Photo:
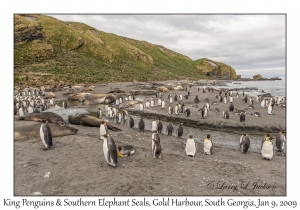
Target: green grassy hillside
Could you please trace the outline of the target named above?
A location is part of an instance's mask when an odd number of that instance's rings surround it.
[[[113,34],[103,32],[84,24],[75,22],[64,22],[48,16],[40,15],[14,15],[14,79],[15,85],[31,85],[50,84],[54,85],[63,84],[88,83],[122,81],[153,81],[175,79],[221,79],[235,79],[236,75],[235,70],[225,64],[207,59],[201,59],[194,61],[187,57],[159,45],[155,45],[144,41],[135,40]]]

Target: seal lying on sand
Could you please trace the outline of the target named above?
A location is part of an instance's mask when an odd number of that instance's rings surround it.
[[[68,119],[71,124],[80,125],[88,126],[93,127],[100,127],[100,124],[105,121],[98,118],[91,116],[86,115],[80,116],[76,116],[70,115],[68,118]],[[110,123],[106,122],[107,128],[113,131],[122,131],[122,130],[118,128],[111,125]]]
[[[33,137],[40,140],[40,130],[41,124],[39,123],[34,123],[32,124],[23,126],[19,126],[14,128],[14,140],[20,140],[25,139],[29,137]],[[74,128],[70,126],[63,126],[56,124],[50,123],[48,124],[50,128],[52,133],[52,137],[56,137],[68,135],[73,135],[77,133],[78,129]]]
[[[19,120],[32,121],[39,122],[43,122],[41,121],[46,120],[50,123],[52,123],[61,125],[65,125],[65,122],[63,118],[56,114],[51,112],[43,112],[41,113],[34,113],[30,114],[17,118],[14,119]]]

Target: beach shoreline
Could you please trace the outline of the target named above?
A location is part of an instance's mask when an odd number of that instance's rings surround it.
[[[118,165],[115,169],[106,163],[103,153],[102,142],[99,138],[99,128],[76,125],[69,125],[78,129],[78,134],[53,138],[54,148],[46,151],[42,150],[42,142],[34,137],[14,142],[14,196],[31,195],[35,192],[39,192],[44,195],[60,196],[79,195],[133,196],[174,195],[196,196],[219,195],[249,195],[253,196],[260,195],[286,195],[286,156],[279,156],[275,155],[273,159],[269,161],[263,159],[260,153],[250,151],[246,154],[242,154],[238,148],[230,149],[219,146],[215,147],[213,155],[204,155],[202,142],[196,142],[197,151],[195,158],[187,157],[184,150],[186,139],[160,134],[163,159],[153,159],[151,152],[151,131],[140,132],[135,128],[129,128],[128,125],[113,124],[117,127],[122,128],[120,132],[110,132],[118,146],[128,144],[135,146],[136,152],[131,156],[118,158]],[[199,110],[204,105],[204,101],[207,97],[210,101],[219,101],[215,96],[218,92],[198,92],[197,86],[191,86],[191,95],[187,100],[183,99],[185,106],[191,108],[191,117],[187,118],[182,114],[178,115],[167,115],[167,108],[155,107],[140,113],[137,104],[125,109],[130,113],[150,119],[160,117],[167,121],[171,120],[175,123],[186,122],[184,126],[197,127],[204,130],[208,129],[236,134],[246,132],[250,134],[262,135],[267,132],[276,135],[278,131],[286,129],[286,110],[275,106],[273,115],[267,115],[267,108],[261,108],[255,99],[254,105],[256,110],[262,114],[262,118],[256,117],[247,113],[245,123],[239,122],[239,116],[231,113],[229,119],[222,118],[222,110],[228,110],[229,104],[219,103],[213,106],[206,119],[201,119]],[[115,89],[121,89],[126,92],[132,90],[132,82],[125,83],[109,83],[105,85],[97,85],[91,93],[106,93]],[[235,108],[242,109],[246,105],[242,98],[234,98]],[[57,100],[65,100],[67,96],[60,91],[54,92]],[[33,123],[28,121],[14,121],[15,127]],[[198,95],[200,101],[197,108],[192,106],[195,95]],[[183,91],[172,91],[163,93],[163,97],[166,101],[168,93],[187,93]],[[144,101],[152,96],[136,95],[137,100]],[[255,188],[254,184],[274,187],[260,189]],[[249,183],[247,188],[243,190],[243,183]],[[49,171],[51,176],[44,177]],[[219,107],[219,113],[213,111]],[[205,136],[196,137],[204,140]],[[175,81],[166,81],[163,83],[170,83]],[[169,103],[165,103],[168,108]]]

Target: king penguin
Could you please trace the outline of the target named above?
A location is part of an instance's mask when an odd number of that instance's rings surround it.
[[[213,143],[211,139],[211,135],[209,134],[207,134],[207,136],[205,140],[204,141],[204,154],[209,155],[213,153],[214,144]]]
[[[105,121],[102,121],[100,125],[100,139],[104,139],[104,137],[103,136],[108,134],[108,129],[106,124]]]
[[[271,102],[268,107],[268,114],[271,115],[272,115],[273,107],[274,106]]]
[[[174,130],[173,126],[171,122],[169,122],[168,126],[167,124],[166,133],[167,131],[168,135],[171,135],[171,137]]]
[[[138,127],[140,132],[143,131],[144,131],[145,125],[143,118],[141,116],[139,123],[138,122]]]
[[[129,124],[130,128],[133,128],[134,126],[134,120],[130,115],[129,120]]]
[[[245,114],[243,110],[240,114],[240,122],[245,122]]]
[[[178,126],[177,131],[178,137],[182,137],[183,133],[183,123],[180,123]]]
[[[62,105],[64,109],[67,109],[67,102],[65,101],[63,101]]]
[[[278,135],[276,137],[276,144],[277,154],[282,154],[285,149],[286,139],[282,131],[280,131]]]
[[[229,115],[228,111],[223,111],[223,116],[225,119],[229,119]]]
[[[155,119],[153,119],[152,122],[152,132],[157,130],[157,123]]]
[[[169,104],[168,112],[171,116],[173,113],[173,107],[170,105]]]
[[[47,120],[43,120],[42,122],[43,122],[40,128],[40,136],[42,141],[45,146],[45,149],[47,149],[51,147],[52,145],[53,147],[52,137],[52,133]]]
[[[158,135],[156,133],[154,136],[154,139],[152,139],[152,150],[153,158],[161,158],[161,152],[162,150],[161,145],[157,138]]]
[[[271,160],[273,158],[274,154],[274,146],[272,141],[273,137],[269,134],[265,134],[263,141],[262,139],[261,149],[261,153],[263,158],[269,160]]]
[[[165,108],[165,101],[163,100],[162,99],[161,106],[162,109]]]
[[[102,112],[100,107],[97,112],[97,116],[98,118],[102,118]]]
[[[190,115],[190,109],[189,108],[185,108],[184,113],[186,113],[186,117],[189,117]]]
[[[243,134],[240,139],[240,148],[243,154],[244,152],[244,154],[247,153],[248,150],[250,146],[250,140],[247,134]]]
[[[115,167],[117,166],[117,158],[118,154],[116,146],[114,139],[109,135],[111,134],[108,134],[104,136],[103,147],[103,152],[106,160],[108,164],[109,164]]]
[[[161,121],[159,120],[157,124],[157,131],[160,133],[162,133],[163,125]]]
[[[186,155],[190,157],[194,157],[196,153],[196,149],[195,142],[192,135],[190,135],[186,142],[186,148],[185,146]]]

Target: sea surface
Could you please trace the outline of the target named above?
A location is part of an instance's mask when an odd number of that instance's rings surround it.
[[[278,80],[252,81],[235,81],[228,83],[226,83],[228,88],[230,88],[240,91],[238,90],[243,91],[244,88],[245,95],[246,94],[250,96],[255,96],[266,93],[270,93],[272,96],[277,97],[275,96],[281,97],[285,97],[286,95],[286,81],[287,80],[283,79],[282,80]]]

